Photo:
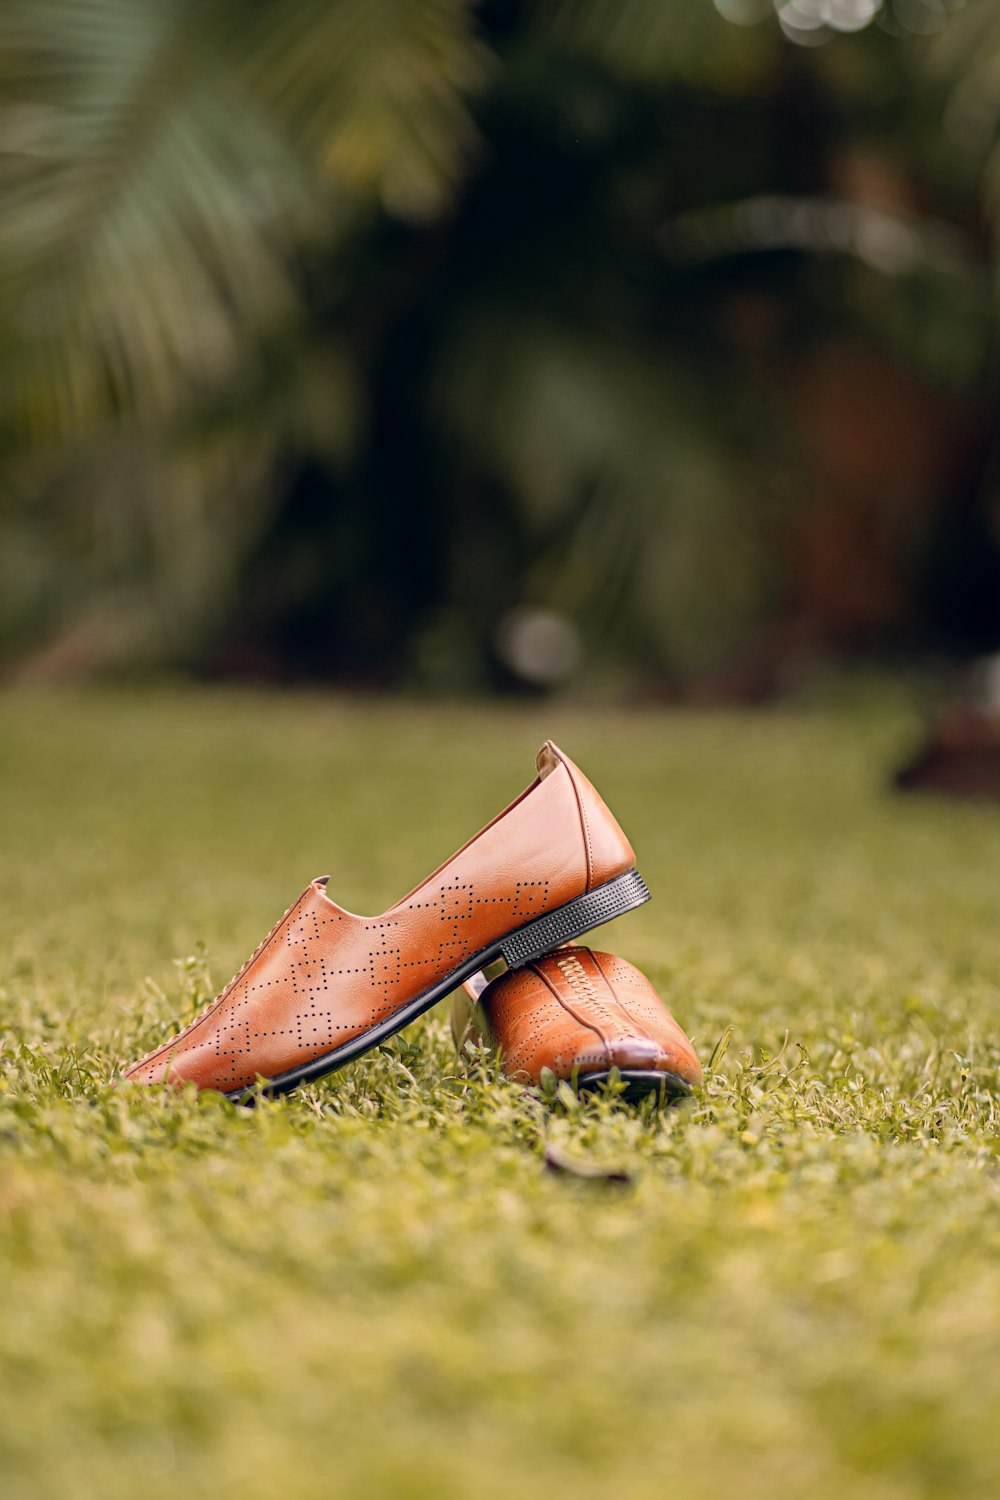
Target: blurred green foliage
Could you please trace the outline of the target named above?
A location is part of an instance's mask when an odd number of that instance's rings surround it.
[[[530,679],[535,625],[571,633],[550,677],[586,665],[596,677],[683,686],[763,656],[785,661],[818,644],[908,640],[942,626],[967,648],[997,644],[1000,618],[938,619],[921,593],[940,518],[954,502],[988,545],[994,393],[988,227],[1000,203],[994,75],[1000,59],[1000,14],[989,0],[538,0],[197,0],[7,0],[0,22],[0,658],[51,675],[154,663],[459,687]],[[968,593],[960,563],[932,597],[954,601]],[[836,455],[857,453],[870,511],[855,503],[859,473]]]

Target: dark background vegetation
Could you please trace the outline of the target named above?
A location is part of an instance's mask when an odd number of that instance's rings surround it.
[[[176,668],[204,674],[464,690],[589,686],[597,691],[753,699],[779,691],[830,658],[961,660],[1000,648],[994,234],[1000,184],[1000,6],[984,0],[351,0],[6,0],[0,19],[0,669],[39,678]]]

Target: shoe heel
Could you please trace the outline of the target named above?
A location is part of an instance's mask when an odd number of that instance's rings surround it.
[[[596,889],[573,899],[555,911],[537,918],[501,941],[500,950],[510,969],[517,968],[536,959],[553,948],[618,917],[648,901],[651,895],[638,871],[631,870]]]

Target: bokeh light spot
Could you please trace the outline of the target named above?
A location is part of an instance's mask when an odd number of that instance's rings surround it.
[[[505,666],[525,681],[537,686],[555,687],[568,680],[577,669],[582,654],[577,630],[565,616],[555,611],[533,607],[521,606],[509,611],[500,621],[495,638],[497,654]]]

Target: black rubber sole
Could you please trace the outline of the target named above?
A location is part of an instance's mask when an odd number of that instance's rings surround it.
[[[667,1107],[692,1097],[691,1086],[682,1078],[666,1071],[650,1070],[621,1070],[618,1075],[625,1088],[619,1096],[627,1103],[638,1103],[652,1096],[656,1098],[660,1107]],[[576,1086],[578,1092],[598,1092],[611,1080],[610,1071],[585,1074],[577,1079]]]
[[[231,1102],[250,1103],[260,1095],[275,1098],[305,1083],[317,1081],[387,1040],[456,989],[465,979],[502,957],[511,969],[525,965],[552,949],[646,903],[651,896],[639,873],[634,869],[507,934],[473,955],[427,990],[403,1006],[390,1017],[328,1053],[259,1085],[241,1088],[226,1095]]]

